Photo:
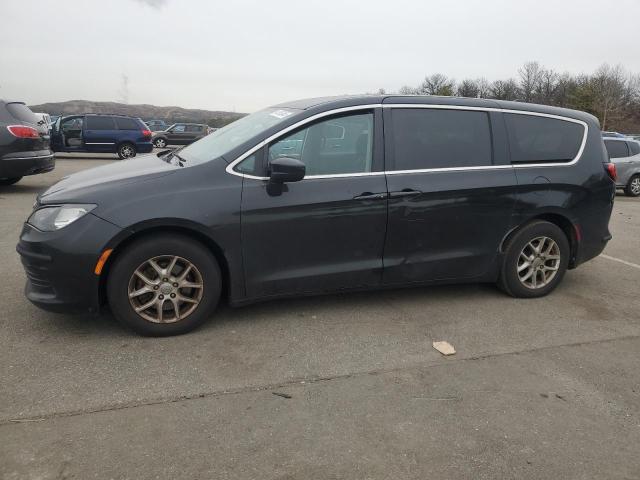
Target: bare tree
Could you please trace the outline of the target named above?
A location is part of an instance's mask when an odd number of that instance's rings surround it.
[[[537,83],[534,87],[534,96],[533,98],[536,102],[549,105],[554,105],[556,90],[558,86],[558,81],[559,75],[551,69],[540,69],[539,75]]]
[[[509,79],[507,80],[499,80],[495,81],[490,85],[489,90],[489,98],[492,98],[500,100],[509,100],[511,101],[519,99],[519,90],[518,85],[515,79]]]
[[[592,78],[593,91],[594,95],[593,102],[593,106],[601,122],[602,129],[604,130],[609,127],[609,123],[619,119],[621,115],[623,107],[630,102],[629,93],[628,77],[621,66],[611,67],[605,63],[596,72]]]
[[[541,80],[542,70],[538,62],[527,62],[518,71],[520,79],[520,90],[522,95],[522,99],[526,102],[532,102],[534,97],[535,92],[538,87]]]
[[[453,95],[455,88],[455,81],[441,74],[437,73],[426,77],[419,88],[419,94],[449,96]]]
[[[412,87],[405,85],[406,86],[402,86],[399,90],[399,94],[404,95],[413,95],[418,94],[418,89],[414,87]]]
[[[461,97],[475,98],[479,96],[479,89],[476,80],[470,79],[463,79],[458,86],[456,94]]]

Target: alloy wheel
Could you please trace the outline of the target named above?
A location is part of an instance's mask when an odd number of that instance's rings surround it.
[[[163,139],[160,139],[156,140],[156,147],[159,148],[164,148],[166,145],[165,141]]]
[[[128,145],[123,145],[125,146],[121,147],[121,153],[124,158],[128,158],[134,155],[134,151],[132,147]]]
[[[202,299],[204,288],[202,276],[194,264],[184,258],[177,256],[164,255],[151,258],[142,263],[133,273],[128,284],[128,294],[130,303],[135,312],[147,321],[155,323],[173,323],[183,320],[195,311]]]
[[[546,236],[542,236],[533,239],[524,246],[519,255],[517,265],[517,272],[520,282],[526,287],[530,289],[537,289],[545,287],[554,279],[558,272],[560,264],[560,250],[558,244],[552,239]]]
[[[630,184],[630,189],[633,195],[640,195],[640,176],[638,176],[633,179],[632,180]]]

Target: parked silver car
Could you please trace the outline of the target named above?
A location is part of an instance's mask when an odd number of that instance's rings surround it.
[[[621,138],[608,137],[604,139],[605,146],[609,154],[610,160],[616,165],[617,175],[617,188],[624,189],[626,195],[636,197],[640,196],[640,142],[634,140]]]

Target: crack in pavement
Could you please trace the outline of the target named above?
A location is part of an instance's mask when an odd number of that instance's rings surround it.
[[[107,405],[90,409],[83,409],[55,412],[46,414],[5,419],[0,419],[0,427],[24,423],[35,423],[53,419],[86,415],[149,406],[167,404],[200,399],[266,391],[291,387],[298,387],[337,380],[362,377],[427,368],[434,368],[453,363],[484,360],[506,356],[531,353],[560,348],[570,348],[603,343],[636,339],[640,339],[640,335],[629,335],[620,337],[599,339],[593,340],[510,351],[475,355],[468,357],[448,357],[439,362],[418,364],[393,368],[356,372],[326,376],[315,376],[292,379],[284,382],[252,386],[247,386],[221,390],[169,397],[165,397],[135,402]]]

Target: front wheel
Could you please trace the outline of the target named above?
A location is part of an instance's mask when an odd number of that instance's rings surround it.
[[[626,195],[632,197],[636,197],[640,196],[640,174],[636,174],[631,177],[628,182],[624,190]]]
[[[118,151],[117,152],[120,159],[124,159],[128,158],[133,157],[135,156],[137,152],[135,147],[133,144],[129,143],[124,143],[118,147]]]
[[[570,244],[564,232],[556,225],[546,221],[535,221],[523,227],[509,240],[506,246],[500,278],[498,284],[503,291],[514,297],[529,298],[540,297],[546,295],[556,288],[561,281],[568,266],[570,254]]]
[[[130,245],[116,257],[107,281],[107,293],[109,304],[117,320],[143,336],[166,336],[186,333],[196,328],[208,319],[218,302],[221,290],[221,276],[219,267],[213,255],[200,243],[179,235],[161,235],[142,239]]]
[[[14,177],[10,178],[0,178],[0,186],[5,186],[12,185],[16,183],[22,179],[22,177]]]

